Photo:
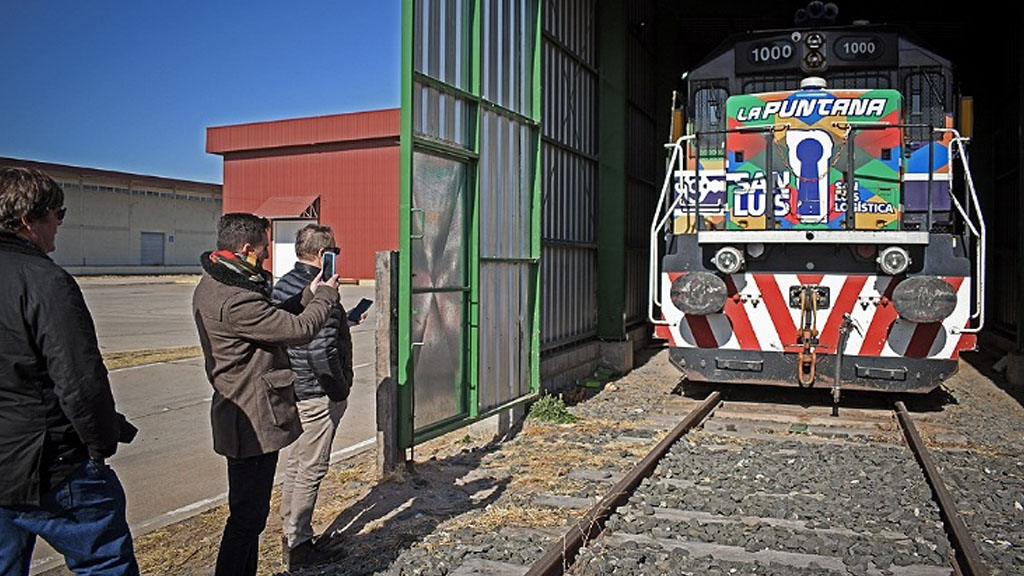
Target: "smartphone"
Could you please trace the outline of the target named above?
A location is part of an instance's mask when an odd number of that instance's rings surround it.
[[[358,323],[363,315],[373,302],[372,300],[364,298],[348,313],[348,319],[352,322]]]
[[[321,279],[325,281],[327,280],[336,274],[335,264],[336,262],[336,254],[332,252],[324,252],[322,259],[322,267],[321,265],[322,272]]]

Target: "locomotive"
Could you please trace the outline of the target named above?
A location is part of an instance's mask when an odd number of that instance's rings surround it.
[[[864,23],[834,25],[835,5],[812,2],[806,10],[813,15],[791,29],[747,33],[732,37],[683,77],[686,89],[674,97],[672,131],[665,179],[650,230],[649,318],[657,338],[668,340],[670,361],[691,381],[829,388],[836,404],[843,389],[907,393],[929,393],[956,372],[960,352],[975,349],[984,318],[985,226],[970,170],[967,147],[972,100],[959,94],[951,62],[894,27]]]

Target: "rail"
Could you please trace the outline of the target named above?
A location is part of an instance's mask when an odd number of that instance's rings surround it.
[[[572,563],[576,555],[585,542],[594,538],[603,530],[607,521],[615,510],[627,501],[642,481],[653,473],[659,461],[679,439],[690,430],[702,422],[721,400],[721,392],[715,391],[691,412],[633,469],[609,491],[607,495],[564,535],[555,542],[530,568],[525,576],[561,576]]]
[[[895,410],[908,443],[919,463],[924,470],[928,482],[935,496],[952,545],[955,551],[955,556],[960,572],[966,576],[987,576],[989,573],[983,562],[966,526],[960,516],[952,497],[948,491],[924,443],[915,427],[903,402],[896,401]]]
[[[713,391],[678,423],[653,449],[607,492],[605,496],[578,521],[548,547],[526,572],[526,576],[561,576],[570,571],[583,547],[603,534],[612,515],[630,500],[641,483],[653,474],[663,458],[678,441],[691,430],[703,424],[708,417],[723,401],[723,392]],[[893,408],[907,444],[924,473],[938,507],[952,551],[947,559],[955,574],[963,576],[988,576],[989,572],[937,469],[903,401],[896,401]]]

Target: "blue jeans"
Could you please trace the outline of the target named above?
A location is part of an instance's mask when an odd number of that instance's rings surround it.
[[[0,574],[7,576],[28,576],[36,537],[41,537],[65,558],[68,567],[77,575],[138,575],[139,571],[134,554],[132,539],[125,515],[126,500],[122,485],[113,470],[103,462],[90,460],[78,468],[56,489],[42,495],[39,506],[28,505],[0,507]]]
[[[270,509],[270,503],[278,455],[277,451],[266,454],[244,458],[227,458],[229,516],[224,529],[216,563],[215,576],[252,576],[256,574],[260,534],[264,530]]]

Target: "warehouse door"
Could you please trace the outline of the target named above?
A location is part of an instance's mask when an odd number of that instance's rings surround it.
[[[299,230],[308,225],[319,223],[314,219],[274,219],[272,223],[272,236],[271,263],[273,276],[275,284],[279,278],[293,269],[297,260],[295,250],[296,236]]]
[[[480,419],[530,397],[538,388],[539,192],[536,167],[539,160],[539,0],[403,0],[403,46],[400,264],[399,269],[399,443],[405,448]]]
[[[164,265],[164,246],[165,233],[142,232],[140,242],[140,264],[144,266],[160,266]]]

